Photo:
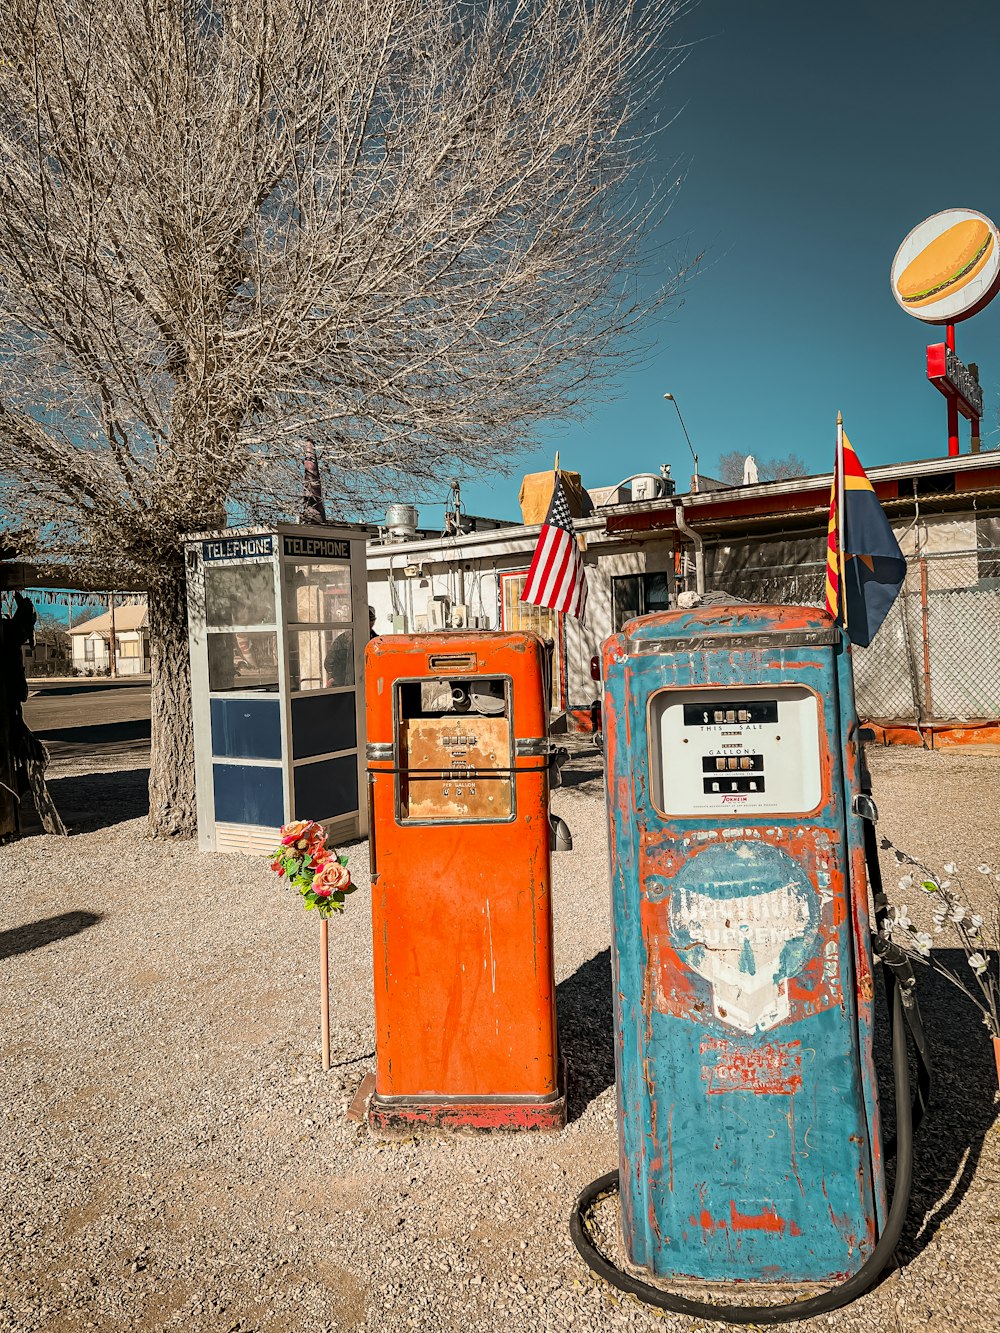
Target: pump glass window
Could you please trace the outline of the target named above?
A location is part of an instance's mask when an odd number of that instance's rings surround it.
[[[784,684],[768,687],[661,690],[649,699],[648,729],[651,794],[656,809],[669,816],[800,814],[814,810],[821,800],[819,703],[816,694],[803,686]]]
[[[451,677],[399,682],[395,686],[398,746],[397,805],[401,822],[445,823],[506,821],[513,816],[513,796],[511,775],[512,751],[509,682],[505,678]]]
[[[217,693],[233,691],[277,692],[278,686],[277,639],[276,631],[217,632],[208,634],[209,691]]]
[[[221,627],[275,625],[275,591],[273,567],[270,562],[231,564],[207,564],[204,569],[206,620],[207,627]]]

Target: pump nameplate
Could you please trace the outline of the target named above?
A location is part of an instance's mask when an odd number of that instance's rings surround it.
[[[637,654],[661,654],[695,650],[699,652],[714,649],[722,649],[728,652],[736,650],[760,650],[783,651],[795,648],[835,645],[840,642],[841,632],[837,627],[828,629],[727,634],[710,632],[669,639],[635,639],[630,646],[630,651]]]

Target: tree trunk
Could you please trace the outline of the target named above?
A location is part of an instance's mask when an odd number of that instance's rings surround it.
[[[16,790],[10,719],[10,703],[2,661],[0,661],[0,844],[18,837],[18,794]],[[0,654],[6,651],[5,644],[4,622],[0,612]],[[15,650],[20,653],[20,643]]]
[[[190,675],[184,565],[180,557],[151,590],[148,596],[151,668],[151,767],[150,772],[148,834],[152,837],[194,836],[197,827]]]

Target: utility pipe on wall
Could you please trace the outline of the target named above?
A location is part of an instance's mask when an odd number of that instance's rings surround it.
[[[675,511],[675,516],[678,529],[691,541],[695,548],[695,565],[696,591],[703,596],[705,592],[704,559],[703,538],[688,523],[685,516],[683,500],[678,496]]]

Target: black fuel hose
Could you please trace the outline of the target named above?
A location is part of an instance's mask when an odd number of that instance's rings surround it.
[[[884,892],[874,818],[863,820],[863,839],[868,877],[873,897],[876,929],[872,937],[873,953],[885,964],[883,972],[890,1024],[894,1021],[895,1012],[890,989],[890,976],[900,990],[903,1009],[915,1048],[917,1075],[917,1086],[913,1094],[913,1132],[918,1128],[929,1105],[931,1081],[931,1059],[916,1000],[916,981],[910,960],[901,947],[892,942],[886,929],[889,903]],[[895,1157],[895,1138],[890,1138],[883,1147],[886,1159]]]
[[[908,1207],[912,1178],[914,1118],[911,1104],[907,1046],[902,989],[891,967],[883,968],[889,1001],[896,1112],[896,1173],[891,1203],[883,1232],[869,1258],[850,1279],[817,1296],[776,1305],[742,1305],[716,1304],[665,1291],[630,1275],[609,1261],[591,1241],[584,1218],[599,1198],[620,1189],[620,1173],[616,1169],[590,1184],[577,1198],[570,1220],[570,1233],[577,1250],[592,1271],[618,1289],[654,1307],[691,1316],[739,1324],[777,1324],[828,1313],[849,1304],[874,1286],[899,1242]],[[918,1045],[918,1063],[922,1060]]]

